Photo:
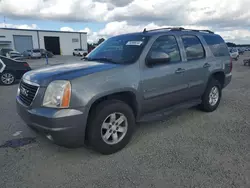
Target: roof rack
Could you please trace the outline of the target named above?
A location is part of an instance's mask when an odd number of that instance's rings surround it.
[[[146,28],[144,28],[143,33],[154,31],[166,30],[173,31],[189,31],[200,32],[215,33],[209,30],[200,30],[190,29],[186,29],[182,27],[168,27],[166,28],[161,28],[149,30],[146,30]]]

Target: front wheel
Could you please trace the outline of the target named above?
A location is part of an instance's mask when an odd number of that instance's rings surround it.
[[[12,85],[15,81],[16,79],[14,74],[10,72],[2,72],[4,73],[0,74],[0,83],[3,85]]]
[[[219,81],[213,78],[209,81],[209,82],[207,86],[206,90],[202,97],[202,104],[200,106],[201,110],[205,111],[206,112],[212,112],[216,110],[219,105],[221,99],[222,93],[222,87]]]
[[[89,143],[96,151],[106,155],[111,154],[117,152],[125,147],[129,142],[132,136],[134,130],[135,124],[135,120],[133,112],[131,108],[125,103],[121,101],[115,100],[106,101],[101,103],[91,112],[89,125],[87,134]]]

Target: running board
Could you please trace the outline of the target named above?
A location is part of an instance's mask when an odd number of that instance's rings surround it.
[[[192,100],[187,102],[176,105],[173,106],[159,111],[148,114],[145,115],[140,118],[138,122],[142,122],[157,121],[161,120],[165,118],[174,112],[185,109],[189,109],[190,108],[198,105],[201,104],[202,100],[200,99],[195,99],[197,100]]]

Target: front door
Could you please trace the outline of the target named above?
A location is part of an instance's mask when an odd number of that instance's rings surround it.
[[[164,62],[156,62],[155,64],[148,66],[145,65],[143,69],[142,68],[141,79],[142,79],[141,83],[143,94],[143,98],[142,113],[148,113],[160,110],[186,100],[185,92],[188,88],[188,84],[187,80],[183,66],[186,62],[183,62],[177,42],[175,36],[167,35],[158,37],[153,44],[146,58],[150,58],[155,52],[159,52],[167,54],[169,58],[170,57],[168,61]]]

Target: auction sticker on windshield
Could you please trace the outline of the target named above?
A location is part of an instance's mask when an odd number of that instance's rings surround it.
[[[144,42],[142,41],[128,41],[126,45],[134,45],[139,46]]]

